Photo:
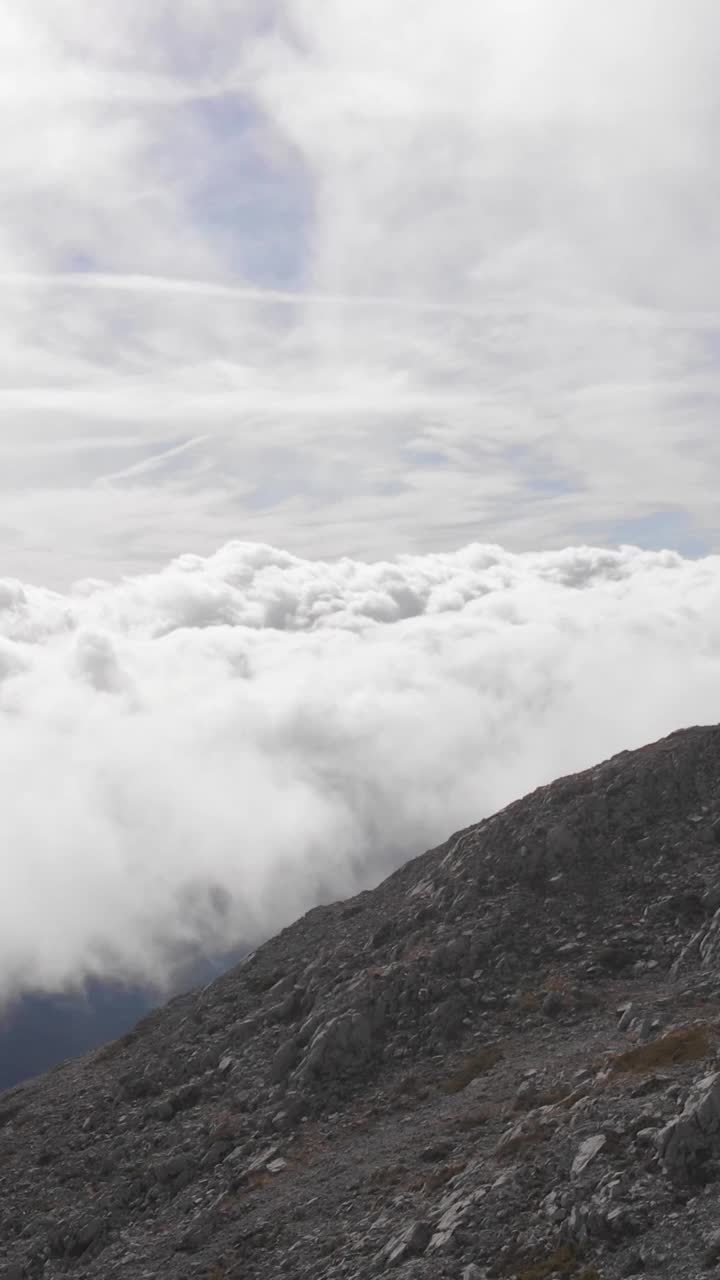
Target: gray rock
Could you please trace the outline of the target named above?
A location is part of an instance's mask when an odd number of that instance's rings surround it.
[[[548,1017],[556,1017],[561,1013],[564,1007],[564,999],[561,992],[554,990],[550,990],[545,996],[542,1003],[542,1012]]]
[[[430,1254],[443,1251],[450,1247],[456,1234],[463,1226],[466,1220],[473,1210],[477,1201],[485,1195],[485,1188],[474,1191],[468,1195],[461,1192],[456,1195],[451,1195],[445,1211],[440,1218],[432,1235],[428,1248]]]
[[[420,1153],[420,1159],[425,1162],[435,1162],[443,1160],[452,1153],[455,1144],[450,1140],[440,1140],[424,1148]]]
[[[202,1086],[199,1081],[190,1081],[179,1088],[169,1097],[169,1101],[175,1112],[179,1111],[183,1111],[196,1105],[200,1100],[202,1096]]]
[[[153,1171],[156,1181],[162,1185],[172,1182],[192,1168],[194,1162],[191,1156],[184,1152],[178,1152],[167,1159],[154,1164]]]
[[[618,1022],[618,1030],[623,1032],[629,1029],[636,1015],[634,1003],[630,1002],[624,1008]]]
[[[268,1072],[268,1079],[271,1084],[276,1084],[285,1079],[297,1062],[300,1055],[300,1050],[296,1040],[291,1038],[280,1045],[271,1061]]]
[[[577,1177],[582,1174],[587,1167],[603,1149],[606,1145],[607,1139],[604,1134],[594,1134],[583,1141],[572,1163],[571,1171],[572,1177]]]
[[[107,1224],[104,1218],[100,1216],[93,1216],[80,1223],[74,1230],[68,1246],[68,1252],[73,1255],[85,1252],[104,1232]]]
[[[720,1150],[720,1071],[704,1077],[695,1085],[688,1098],[682,1113],[663,1128],[658,1135],[657,1142],[660,1157],[669,1178],[681,1182],[694,1180],[707,1160],[717,1155]]]
[[[301,1079],[305,1082],[321,1077],[331,1076],[337,1073],[355,1069],[365,1061],[370,1054],[372,1042],[371,1022],[366,1015],[359,1013],[349,1013],[331,1019],[320,1027],[311,1041],[301,1068]]]
[[[419,1220],[412,1223],[398,1236],[391,1240],[384,1251],[383,1257],[388,1266],[395,1266],[409,1258],[416,1257],[424,1252],[433,1234],[432,1227],[428,1221]]]
[[[714,1267],[720,1260],[720,1229],[714,1229],[705,1238],[704,1242],[703,1257],[703,1263],[705,1267]]]
[[[514,1110],[528,1110],[535,1106],[540,1095],[540,1091],[538,1082],[534,1077],[530,1077],[522,1082],[518,1088],[515,1096],[514,1105]]]
[[[149,1119],[157,1119],[161,1121],[170,1121],[175,1113],[172,1103],[168,1098],[159,1102],[149,1109],[147,1113]]]
[[[266,1016],[269,1023],[289,1023],[301,1014],[306,990],[300,986],[294,986],[283,999],[269,1009]]]
[[[431,1013],[430,1017],[431,1023],[437,1034],[442,1040],[453,1039],[459,1034],[467,1013],[467,1002],[463,995],[457,992],[444,999]]]
[[[708,888],[701,898],[703,908],[710,914],[714,914],[720,907],[720,885],[716,884]],[[720,824],[718,824],[718,830],[720,833]]]

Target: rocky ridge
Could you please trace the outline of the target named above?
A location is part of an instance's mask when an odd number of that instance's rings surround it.
[[[373,891],[313,910],[219,979],[147,1016],[123,1038],[0,1095],[0,1280],[51,1280],[63,1276],[142,1280],[256,1280],[371,1277],[535,1280],[720,1275],[720,1060],[720,727],[689,729],[544,787],[406,864]]]

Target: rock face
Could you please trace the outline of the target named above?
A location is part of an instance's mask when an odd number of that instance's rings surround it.
[[[51,1280],[63,1276],[127,1280],[273,1280],[282,1277],[358,1280],[387,1274],[414,1280],[494,1278],[608,1280],[631,1274],[687,1280],[720,1269],[717,1233],[720,1162],[720,972],[720,728],[689,729],[537,791],[408,863],[370,893],[316,908],[215,982],[152,1013],[121,1039],[0,1095],[0,1280]]]
[[[664,1168],[672,1179],[679,1182],[690,1182],[705,1181],[713,1162],[720,1154],[720,1073],[716,1072],[700,1080],[690,1093],[680,1116],[668,1123],[658,1135],[658,1147]]]

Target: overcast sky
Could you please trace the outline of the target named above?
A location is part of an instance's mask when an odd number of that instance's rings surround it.
[[[181,551],[209,554],[230,537],[267,542],[301,555],[370,557],[454,549],[476,539],[521,549],[629,542],[697,554],[718,546],[719,193],[720,11],[714,0],[613,0],[598,6],[550,0],[178,0],[150,5],[141,0],[20,0],[5,7],[0,55],[0,186],[0,544],[5,572],[47,585],[159,567]]]
[[[0,998],[35,986],[49,990],[90,976],[166,979],[181,948],[217,949],[272,932],[322,897],[344,895],[540,783],[692,722],[720,720],[719,289],[720,8],[715,0],[444,0],[13,0],[4,7],[0,48],[0,775]]]

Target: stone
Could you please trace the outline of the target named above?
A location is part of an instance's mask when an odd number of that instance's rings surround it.
[[[459,991],[445,998],[430,1014],[430,1019],[433,1027],[442,1040],[454,1040],[460,1032],[467,1013],[467,1002],[465,998]]]
[[[477,1201],[485,1195],[484,1187],[468,1195],[451,1196],[450,1201],[436,1225],[428,1246],[428,1253],[432,1254],[446,1249],[451,1246],[454,1237],[464,1224],[466,1219],[473,1209]]]
[[[713,1229],[705,1238],[703,1252],[703,1263],[706,1268],[714,1267],[720,1260],[720,1229]]]
[[[618,1023],[618,1030],[623,1032],[629,1029],[635,1016],[635,1005],[631,1002],[624,1006],[621,1012]]]
[[[657,1145],[661,1160],[666,1172],[671,1179],[679,1182],[696,1180],[702,1171],[702,1166],[720,1151],[720,1071],[708,1075],[699,1081],[691,1091],[681,1115],[668,1123],[658,1134]]]
[[[169,1183],[183,1175],[193,1164],[192,1158],[188,1153],[178,1152],[165,1160],[156,1163],[153,1167],[153,1172],[157,1182],[161,1185]]]
[[[300,1079],[306,1083],[347,1071],[354,1072],[359,1068],[370,1054],[372,1043],[372,1031],[369,1017],[359,1012],[349,1012],[327,1020],[313,1036],[300,1069]]]
[[[535,1106],[540,1096],[540,1090],[537,1080],[531,1077],[523,1081],[518,1088],[515,1096],[514,1105],[514,1110],[527,1110]]]
[[[578,1150],[571,1167],[571,1175],[576,1178],[582,1173],[606,1145],[607,1139],[604,1134],[595,1134],[585,1139]]]
[[[388,1266],[397,1265],[405,1260],[423,1254],[432,1236],[432,1228],[429,1222],[423,1220],[419,1220],[410,1224],[401,1235],[395,1238],[389,1243],[384,1252],[384,1259]]]
[[[174,1111],[183,1111],[195,1106],[200,1100],[202,1096],[202,1085],[197,1081],[191,1081],[177,1089],[170,1097],[169,1101],[172,1106]]]
[[[170,1100],[166,1099],[159,1102],[153,1107],[149,1109],[148,1114],[149,1119],[155,1118],[165,1122],[171,1120],[175,1114],[175,1110]]]
[[[502,1135],[495,1147],[495,1154],[500,1157],[512,1155],[547,1138],[557,1126],[558,1120],[551,1107],[540,1107],[530,1112]]]
[[[75,1228],[68,1252],[72,1254],[83,1253],[102,1234],[106,1227],[105,1219],[98,1215],[87,1219]]]
[[[553,1018],[559,1015],[562,1011],[564,1007],[564,999],[561,992],[554,990],[550,990],[545,996],[542,1002],[542,1011],[545,1016]]]
[[[271,1084],[276,1084],[285,1079],[297,1062],[300,1055],[300,1049],[296,1039],[292,1038],[280,1044],[273,1057],[268,1070],[268,1079]]]
[[[420,1153],[420,1159],[425,1162],[437,1162],[443,1160],[452,1153],[455,1144],[450,1140],[441,1140],[424,1148]]]

